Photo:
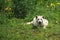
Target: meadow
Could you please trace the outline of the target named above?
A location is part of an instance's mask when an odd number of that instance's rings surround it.
[[[3,1],[5,0],[0,0],[0,7],[1,5],[0,10],[0,40],[60,40],[60,0],[20,0],[22,1],[18,0],[14,0],[16,1],[12,0],[14,1],[11,0],[7,0]],[[32,20],[36,15],[43,15],[49,22],[49,23],[46,29],[41,28],[43,27],[38,27],[34,29],[33,26],[34,25],[27,25],[26,23]]]

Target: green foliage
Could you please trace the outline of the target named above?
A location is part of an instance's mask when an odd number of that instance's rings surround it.
[[[4,0],[0,0],[0,12],[4,10],[3,9],[5,1]]]
[[[13,1],[14,3],[14,7],[15,5],[14,10],[14,16],[19,18],[20,17],[21,18],[25,18],[27,14],[29,14],[31,11],[33,14],[34,9],[35,11],[36,0],[15,0]],[[17,15],[18,15],[19,16],[17,16]]]

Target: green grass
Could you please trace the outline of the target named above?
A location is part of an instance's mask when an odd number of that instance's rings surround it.
[[[26,17],[26,19],[19,19],[15,18],[9,19],[7,22],[6,20],[7,24],[3,23],[5,24],[0,25],[0,39],[3,40],[60,40],[60,22],[59,18],[60,18],[59,14],[55,13],[52,13],[50,17],[50,15],[48,15],[48,13],[45,14],[41,14],[44,15],[45,15],[49,22],[49,24],[46,30],[44,30],[44,29],[39,27],[35,29],[32,29],[33,27],[34,26],[25,24],[29,19],[30,22],[31,18],[30,21],[29,18],[31,17]],[[33,17],[32,18],[33,20]]]
[[[10,15],[10,12],[7,12],[6,14],[2,12],[0,12],[0,40],[60,40],[60,4],[59,5],[57,5],[57,2],[59,2],[59,1],[54,0],[54,2],[51,3],[55,3],[55,6],[54,7],[53,6],[52,7],[50,5],[48,5],[49,3],[46,4],[46,5],[42,5],[45,4],[42,2],[43,4],[41,4],[38,2],[38,4],[40,4],[40,5],[36,6],[35,12],[34,10],[33,11],[30,9],[27,15],[27,17],[25,17],[25,19],[15,18],[15,17],[13,17],[9,19],[8,16]],[[49,22],[48,26],[47,26],[47,29],[44,30],[43,27],[38,27],[39,28],[33,29],[33,25],[28,25],[24,23],[27,23],[28,21],[31,21],[36,15],[43,15]],[[48,5],[49,7],[46,7]],[[9,14],[7,15],[7,13],[9,13]],[[13,13],[11,13],[12,15]],[[4,16],[3,14],[5,14]],[[7,15],[7,16],[6,16]]]

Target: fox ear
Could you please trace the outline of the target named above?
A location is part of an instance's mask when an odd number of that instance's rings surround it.
[[[38,17],[37,15],[36,18]]]
[[[42,18],[45,18],[43,15]]]

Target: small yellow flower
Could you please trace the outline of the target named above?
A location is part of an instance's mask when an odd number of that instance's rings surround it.
[[[8,9],[11,10],[11,8]]]
[[[59,1],[57,4],[60,5]]]
[[[5,10],[8,10],[8,7],[6,7]]]
[[[6,7],[5,10],[11,10],[11,8],[10,7]]]
[[[50,6],[55,6],[55,4],[51,3]]]

